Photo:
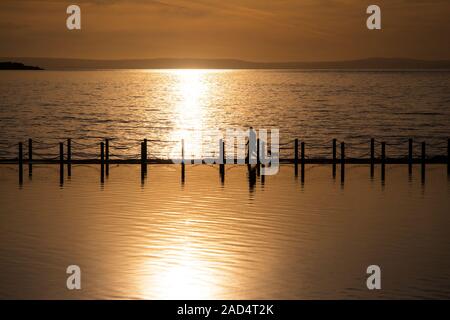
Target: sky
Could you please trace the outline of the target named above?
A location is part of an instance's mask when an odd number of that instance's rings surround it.
[[[399,57],[423,59],[450,59],[450,23],[450,0],[227,0],[57,0],[39,1],[35,0],[0,0],[0,57],[48,57],[102,59],[165,58],[231,58],[255,61],[312,61],[357,59],[371,57]],[[371,3],[381,7],[382,30],[368,30],[366,26],[366,9]],[[81,7],[81,30],[69,31],[66,27],[66,9],[72,3]]]

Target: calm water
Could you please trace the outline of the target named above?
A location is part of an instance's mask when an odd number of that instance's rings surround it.
[[[74,145],[74,158],[98,156],[98,140],[108,137],[116,139],[112,142],[112,158],[136,157],[139,152],[139,139],[150,138],[149,158],[169,158],[173,150],[179,151],[180,138],[186,138],[186,154],[199,153],[201,135],[211,129],[246,128],[280,128],[281,143],[288,143],[297,137],[307,142],[307,156],[330,156],[330,139],[335,138],[347,141],[348,156],[362,156],[368,152],[367,142],[371,137],[388,142],[387,156],[406,155],[408,137],[413,137],[419,142],[425,139],[429,144],[427,154],[445,154],[446,140],[450,135],[450,72],[340,72],[264,71],[170,70],[151,71],[143,70],[119,71],[45,71],[41,72],[5,71],[0,72],[0,158],[16,157],[17,141],[33,137],[37,153],[35,158],[50,158],[58,155],[57,142],[69,137],[84,145]],[[286,145],[280,156],[290,156],[292,145]]]
[[[267,299],[348,298],[450,298],[450,186],[444,166],[429,165],[425,184],[421,183],[417,169],[409,179],[406,166],[388,166],[384,186],[377,176],[371,181],[368,166],[348,166],[344,185],[332,179],[330,166],[307,166],[304,186],[294,178],[292,166],[282,166],[280,174],[265,178],[264,185],[260,179],[250,189],[245,166],[228,166],[224,185],[220,183],[217,166],[187,166],[186,182],[181,185],[179,167],[174,165],[151,165],[144,185],[140,183],[139,166],[113,166],[109,177],[104,184],[100,183],[98,166],[73,166],[73,178],[60,187],[57,166],[35,166],[33,180],[25,179],[23,186],[18,188],[16,166],[0,165],[0,298],[185,298]],[[382,272],[382,290],[374,292],[366,289],[366,267],[372,264],[380,265]],[[82,291],[66,290],[66,267],[72,264],[80,265],[82,272]]]
[[[101,185],[98,165],[73,165],[73,177],[60,186],[57,166],[34,165],[33,180],[26,178],[19,188],[17,166],[0,164],[0,298],[207,298],[240,299],[371,298],[450,298],[450,185],[444,166],[428,165],[426,181],[422,183],[417,169],[409,178],[406,166],[387,166],[385,182],[370,178],[368,166],[347,166],[345,185],[332,178],[330,166],[307,166],[305,184],[294,178],[292,166],[282,166],[279,174],[250,182],[245,166],[227,166],[224,185],[220,180],[217,166],[187,166],[185,184],[180,183],[180,167],[173,165],[151,165],[146,181],[141,184],[139,166],[112,166],[109,178]],[[427,155],[445,154],[450,130],[450,72],[337,72],[194,70],[125,70],[119,71],[0,72],[0,159],[17,157],[17,141],[34,138],[34,159],[50,159],[58,155],[57,143],[66,138],[73,138],[73,158],[97,158],[99,140],[111,137],[111,158],[138,158],[140,139],[149,138],[149,158],[168,158],[180,149],[180,140],[185,138],[187,155],[204,151],[204,140],[212,129],[278,128],[283,146],[281,157],[291,156],[293,138],[300,138],[307,143],[307,157],[329,157],[332,137],[347,142],[347,156],[354,157],[367,155],[369,138],[388,141],[387,156],[404,156],[407,152],[407,138],[413,137],[417,143],[427,140]],[[66,290],[66,267],[73,264],[81,266],[83,290],[75,292]],[[382,290],[374,292],[366,290],[366,268],[374,263],[382,267]]]

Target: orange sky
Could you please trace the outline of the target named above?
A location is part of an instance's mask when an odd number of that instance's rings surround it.
[[[52,0],[44,1],[0,0],[0,56],[64,57],[106,59],[167,57],[172,58],[232,58],[259,61],[320,60],[338,60],[371,57],[406,57],[424,59],[450,59],[450,26],[448,20],[450,16],[450,0],[369,0],[198,0]],[[70,31],[66,29],[66,6],[77,3],[82,9],[82,31]],[[382,31],[369,31],[366,27],[366,7],[371,4],[378,4],[382,10]]]

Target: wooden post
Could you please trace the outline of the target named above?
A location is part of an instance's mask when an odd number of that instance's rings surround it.
[[[64,181],[64,146],[62,142],[60,142],[59,145],[59,153],[60,171],[60,184],[62,185]]]
[[[337,151],[336,149],[337,139],[333,139],[332,142],[332,162],[333,160],[332,167],[332,175],[334,179],[336,175],[336,173]]]
[[[304,182],[305,174],[305,143],[303,142],[301,142],[301,182]]]
[[[147,162],[148,164],[147,158],[148,154],[147,139],[144,139],[143,144],[144,142],[143,158],[144,166],[144,170],[145,176],[147,173]]]
[[[19,153],[18,157],[19,171],[19,183],[22,184],[23,182],[23,146],[22,142],[19,142]]]
[[[104,151],[104,143],[103,140],[100,144],[100,148],[101,170],[101,181],[103,184],[104,180],[104,166],[105,162]]]
[[[221,181],[224,182],[225,170],[225,143],[222,138],[219,141],[219,165]]]
[[[370,143],[370,174],[373,179],[374,174],[375,156],[375,139],[373,138],[371,138]]]
[[[294,163],[295,173],[295,177],[299,176],[298,175],[298,138],[296,138],[294,144]]]
[[[381,179],[384,180],[385,178],[385,172],[386,154],[386,144],[387,143],[383,142],[381,144],[382,149],[381,150]]]
[[[109,139],[105,139],[105,160],[106,168],[105,172],[107,177],[109,176]]]
[[[67,167],[68,177],[71,177],[71,139],[67,139]]]
[[[422,182],[424,182],[425,178],[425,172],[426,154],[426,144],[427,143],[423,142],[421,144],[421,174]]]
[[[145,149],[144,142],[142,142],[140,143],[141,147],[141,182],[143,182],[145,177],[145,168],[144,157]]]
[[[410,139],[408,139],[408,172],[410,176],[412,174],[413,156],[413,141],[410,137]]]
[[[257,168],[256,166],[257,171],[257,175],[260,176],[260,140],[261,139],[257,138],[257,143],[256,141],[257,145],[256,147],[257,159]]]
[[[450,178],[450,139],[448,139],[447,150],[447,174]]]
[[[184,184],[185,178],[185,148],[184,139],[181,140],[182,149],[181,151],[182,155],[181,172],[181,179]]]
[[[225,141],[222,141],[222,162],[224,166],[225,169],[226,158],[225,147]]]
[[[224,169],[223,168],[224,160],[224,148],[223,139],[220,139],[219,142],[219,158],[220,170]]]
[[[343,142],[341,142],[341,182],[343,183],[345,179],[345,143]]]
[[[184,143],[184,139],[181,139],[181,161],[182,159],[181,163],[184,164],[185,152],[185,148],[183,147],[185,147]]]
[[[32,175],[32,143],[32,139],[28,139],[28,170],[29,168],[28,173],[29,177],[33,176]]]
[[[251,151],[250,147],[251,141],[250,143],[250,138],[248,139],[247,150],[247,157],[248,159],[246,163],[248,165],[250,165],[250,149]]]
[[[261,143],[261,154],[266,155],[266,145],[264,139]],[[264,185],[265,183],[265,174],[261,175],[261,184]],[[265,167],[265,160],[262,165],[262,167]]]
[[[261,139],[257,138],[257,151],[256,149],[257,155],[257,164],[259,167],[260,163],[260,140]]]

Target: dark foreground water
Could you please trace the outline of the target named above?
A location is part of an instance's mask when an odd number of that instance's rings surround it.
[[[112,166],[109,178],[101,185],[98,166],[73,166],[73,177],[59,187],[58,166],[35,166],[32,181],[25,177],[23,186],[19,187],[16,166],[1,165],[0,173],[0,298],[80,298],[217,299],[402,298],[450,298],[450,186],[444,166],[428,165],[426,180],[422,183],[417,169],[409,178],[406,166],[387,166],[385,184],[379,180],[379,167],[374,180],[370,179],[368,166],[347,166],[345,183],[341,185],[339,177],[333,181],[330,166],[307,166],[305,184],[294,178],[292,166],[282,166],[280,173],[250,184],[245,166],[227,166],[224,185],[220,182],[218,168],[210,166],[187,166],[185,184],[180,183],[180,167],[173,165],[150,165],[147,179],[141,184],[139,166],[128,165]],[[373,264],[380,265],[382,274],[382,290],[369,292],[366,287],[366,268]],[[80,266],[82,273],[82,291],[66,290],[66,267],[73,264]]]

